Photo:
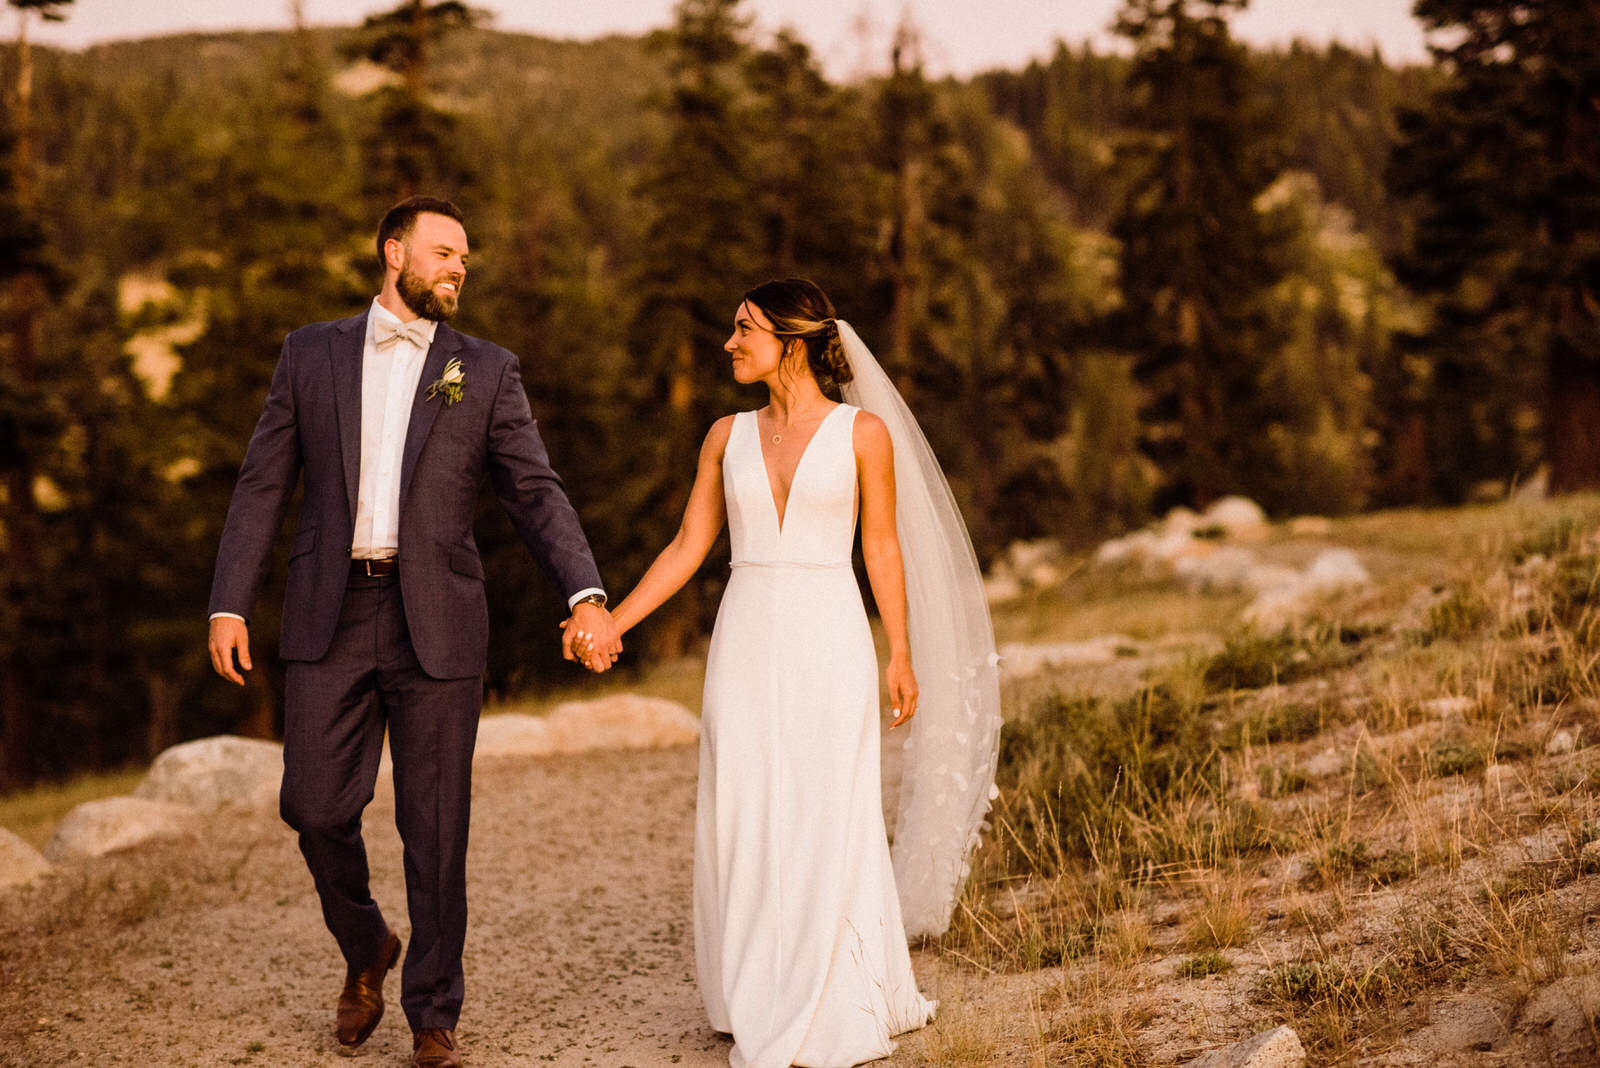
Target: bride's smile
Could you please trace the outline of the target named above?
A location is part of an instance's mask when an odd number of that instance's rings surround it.
[[[744,385],[765,380],[777,372],[784,356],[785,347],[782,339],[774,332],[772,323],[759,309],[751,307],[748,302],[742,302],[736,313],[733,332],[724,344],[724,350],[729,353],[735,380]]]

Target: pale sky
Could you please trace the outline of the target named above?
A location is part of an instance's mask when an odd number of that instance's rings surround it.
[[[1018,67],[1052,53],[1056,39],[1113,47],[1107,28],[1121,0],[747,0],[746,7],[763,30],[792,25],[815,50],[832,76],[841,77],[882,68],[893,26],[906,11],[922,31],[929,73],[967,75],[993,66]],[[1428,58],[1420,26],[1409,15],[1413,0],[1257,0],[1233,22],[1237,35],[1257,45],[1287,44],[1295,36],[1319,44],[1335,39],[1362,50],[1375,43],[1389,62],[1423,62]],[[290,0],[75,0],[65,23],[30,26],[34,40],[75,48],[103,41],[194,30],[281,29],[289,25]],[[669,24],[674,0],[474,0],[476,6],[493,12],[495,28],[552,37],[586,39],[614,32],[634,34]],[[393,7],[396,0],[303,0],[307,21],[317,25],[351,25],[370,13]]]

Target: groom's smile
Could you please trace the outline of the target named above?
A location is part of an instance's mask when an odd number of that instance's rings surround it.
[[[442,321],[454,317],[459,305],[459,295],[465,280],[469,253],[464,228],[452,218],[428,212],[418,216],[413,230],[404,243],[404,254],[397,286],[400,297],[413,312],[425,318]]]

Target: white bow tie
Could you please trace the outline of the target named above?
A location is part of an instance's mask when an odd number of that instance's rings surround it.
[[[375,320],[374,325],[374,338],[376,347],[381,350],[391,348],[402,339],[407,340],[420,349],[427,349],[430,345],[430,341],[424,333],[419,321],[404,324],[383,320]]]

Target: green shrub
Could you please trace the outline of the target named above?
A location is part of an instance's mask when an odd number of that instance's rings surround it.
[[[1310,784],[1310,777],[1300,768],[1290,766],[1262,765],[1257,770],[1257,783],[1262,795],[1271,798],[1280,798],[1304,791]]]
[[[1535,556],[1551,558],[1571,552],[1580,544],[1585,528],[1574,516],[1561,516],[1539,532],[1526,538],[1512,550],[1511,557],[1514,562],[1519,564]]]
[[[1491,622],[1493,615],[1492,608],[1477,588],[1463,588],[1455,590],[1429,610],[1425,639],[1430,642],[1444,640],[1462,640],[1475,635]]]
[[[1242,720],[1225,728],[1219,740],[1219,746],[1224,749],[1238,749],[1247,744],[1276,744],[1297,742],[1319,735],[1328,725],[1323,705],[1307,702],[1282,702],[1258,708]]]
[[[1307,961],[1284,963],[1270,970],[1260,983],[1260,993],[1270,999],[1310,1004],[1323,1000],[1336,993],[1345,979],[1345,970],[1330,963]]]
[[[1247,632],[1227,639],[1223,650],[1207,661],[1203,671],[1204,682],[1210,691],[1256,689],[1319,675],[1348,664],[1356,658],[1362,637],[1352,631],[1350,642],[1343,641],[1344,631],[1328,630],[1304,637],[1286,631],[1266,636]]]
[[[1442,776],[1461,775],[1484,767],[1487,762],[1487,755],[1483,747],[1460,735],[1447,734],[1434,742],[1429,752],[1429,764],[1436,773]]]
[[[1180,698],[1169,686],[1152,686],[1121,700],[1068,698],[1055,691],[1045,695],[1004,725],[997,779],[1001,792],[994,819],[1016,854],[1007,860],[1010,873],[1055,878],[1077,861],[1090,860],[1131,869],[1167,864],[1191,856],[1198,849],[1248,852],[1270,844],[1262,811],[1223,795],[1208,708]]]
[[[1583,622],[1586,614],[1600,602],[1600,558],[1590,554],[1568,555],[1557,560],[1554,572],[1550,578],[1550,613],[1554,620],[1564,626],[1577,627]]]
[[[1299,642],[1286,632],[1272,636],[1243,635],[1228,639],[1223,650],[1209,660],[1202,675],[1209,689],[1216,690],[1255,689],[1274,684],[1292,681],[1301,669],[1297,659],[1303,652]]]
[[[1218,951],[1211,951],[1190,958],[1180,963],[1175,971],[1180,978],[1196,979],[1226,972],[1232,968],[1232,963]]]
[[[1353,874],[1366,868],[1369,862],[1368,845],[1363,841],[1358,840],[1353,842],[1337,842],[1326,851],[1324,858],[1325,865],[1329,872],[1337,876]]]

